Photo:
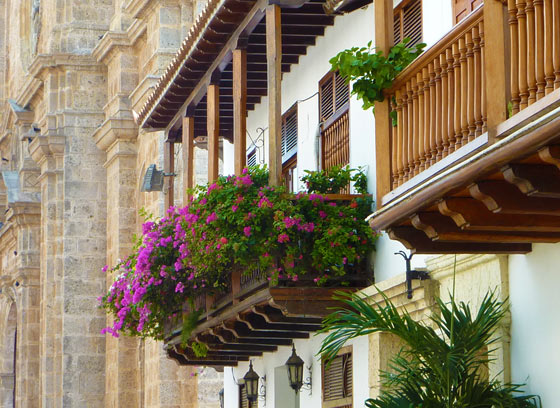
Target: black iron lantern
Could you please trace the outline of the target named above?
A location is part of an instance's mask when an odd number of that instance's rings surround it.
[[[253,370],[252,361],[250,363],[249,371],[245,374],[244,379],[245,386],[247,395],[247,399],[252,402],[256,401],[258,397],[258,389],[259,375]]]
[[[288,370],[289,384],[297,393],[301,388],[303,384],[303,375],[304,361],[296,354],[295,345],[293,345],[292,354],[288,360],[286,361],[286,365]]]
[[[224,388],[222,388],[219,392],[219,398],[220,408],[224,408]]]

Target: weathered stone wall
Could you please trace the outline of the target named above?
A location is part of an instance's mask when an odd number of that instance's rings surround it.
[[[130,254],[132,233],[140,231],[141,221],[137,211],[143,207],[158,217],[164,212],[164,192],[141,193],[140,186],[145,170],[151,162],[163,167],[163,133],[139,131],[133,120],[132,109],[139,110],[152,86],[174,55],[202,3],[194,4],[189,0],[141,1],[117,0],[0,0],[0,33],[0,138],[1,170],[17,171],[20,195],[11,203],[5,184],[0,180],[0,301],[0,339],[11,338],[14,326],[18,329],[16,375],[5,369],[13,350],[4,347],[0,355],[0,405],[8,406],[15,383],[17,407],[215,407],[221,377],[214,375],[195,376],[193,369],[181,367],[166,357],[162,343],[123,337],[115,339],[99,333],[109,323],[103,311],[97,308],[96,297],[104,293],[113,278],[102,273],[102,266]],[[202,163],[198,168],[201,175],[206,172],[205,151],[200,151]],[[202,385],[200,397],[197,391],[199,379]]]

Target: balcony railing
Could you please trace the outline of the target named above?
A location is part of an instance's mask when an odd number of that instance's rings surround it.
[[[386,204],[451,165],[461,161],[496,141],[501,136],[496,132],[497,125],[522,111],[560,87],[560,0],[532,1],[508,0],[502,7],[498,1],[492,0],[495,4],[481,5],[401,73],[387,94],[390,105],[388,110],[395,112],[396,120],[387,121],[389,143],[388,174],[386,183],[377,183],[385,188],[378,197],[382,204]],[[485,33],[489,23],[494,33],[501,29],[501,37]],[[493,75],[501,64],[504,78]],[[492,48],[488,50],[487,41],[493,41]],[[487,22],[487,15],[496,18]]]

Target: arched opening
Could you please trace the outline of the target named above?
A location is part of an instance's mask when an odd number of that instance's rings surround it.
[[[16,385],[17,337],[17,315],[15,303],[11,303],[7,318],[5,322],[5,330],[2,336],[4,341],[2,342],[0,360],[0,406],[10,408],[15,407]]]

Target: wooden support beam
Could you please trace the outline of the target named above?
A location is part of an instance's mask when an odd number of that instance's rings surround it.
[[[382,197],[391,191],[391,144],[390,140],[391,128],[391,121],[389,116],[390,110],[390,101],[384,99],[384,102],[375,102],[375,125],[376,157],[376,201],[378,208],[381,207]],[[378,0],[374,2],[375,11],[375,42],[377,50],[382,51],[384,55],[387,55],[394,42],[393,35],[393,0]]]
[[[190,195],[187,190],[194,187],[194,117],[191,116],[183,118],[182,135],[182,148],[183,170],[183,205],[185,206],[189,203]]]
[[[219,86],[215,84],[211,84],[208,86],[207,97],[207,124],[208,146],[208,181],[211,182],[217,180],[219,173],[219,136],[220,132],[219,99]]]
[[[485,56],[484,69],[486,92],[487,125],[489,136],[489,143],[493,143],[496,133],[497,126],[507,119],[507,82],[506,67],[507,59],[505,33],[507,27],[504,16],[504,6],[501,1],[487,1],[484,5],[483,13],[485,34],[484,33],[485,48],[484,52]]]
[[[243,170],[246,166],[246,128],[247,106],[247,51],[244,49],[237,49],[233,51],[233,88],[234,132],[234,169],[237,176],[241,175]]]
[[[282,182],[282,164],[281,141],[281,127],[282,123],[281,102],[282,53],[282,47],[281,10],[278,5],[273,4],[266,7],[266,32],[267,54],[268,90],[269,114],[269,184],[272,186],[279,186]]]
[[[414,253],[421,254],[484,254],[488,253],[503,254],[524,254],[530,252],[532,248],[532,244],[522,243],[489,243],[467,242],[449,242],[433,241],[428,238],[425,233],[412,227],[402,226],[389,228],[387,231],[390,238],[397,240]]]
[[[490,211],[503,214],[540,215],[560,216],[560,200],[556,199],[535,197],[528,196],[524,194],[513,184],[502,181],[486,180],[474,184],[469,187],[469,191],[472,197],[482,202],[486,207]]]
[[[560,198],[560,171],[556,166],[546,165],[510,164],[502,169],[503,176],[509,182],[517,186],[522,193],[532,197],[555,198]]]
[[[453,219],[458,227],[469,230],[490,231],[533,232],[531,231],[550,232],[560,232],[560,217],[548,215],[526,214],[521,215],[515,214],[493,213],[483,203],[472,198],[462,197],[452,197],[441,201],[438,206],[441,213]]]
[[[168,141],[164,143],[164,174],[174,174],[174,142]],[[174,176],[167,176],[164,180],[164,193],[165,197],[164,201],[166,209],[173,205],[174,205]]]

